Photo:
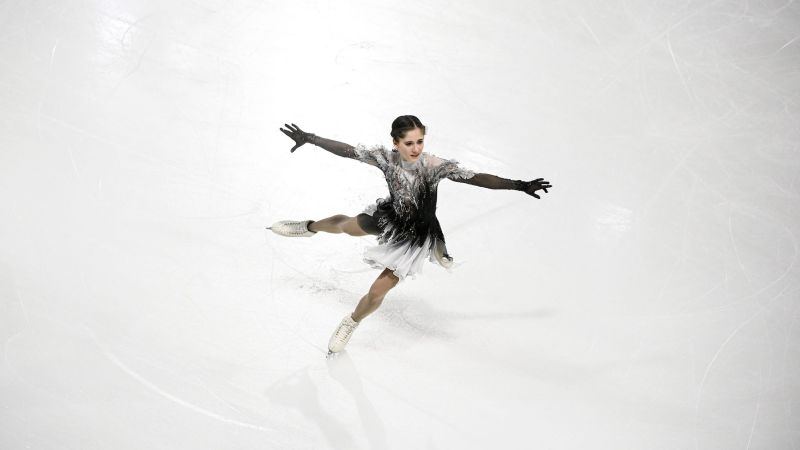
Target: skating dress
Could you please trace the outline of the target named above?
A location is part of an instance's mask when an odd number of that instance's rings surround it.
[[[414,278],[422,272],[424,263],[428,260],[445,268],[449,272],[458,265],[447,252],[444,235],[436,215],[437,193],[438,184],[442,179],[461,180],[475,176],[475,172],[461,166],[457,161],[440,158],[424,151],[417,160],[412,162],[403,160],[399,152],[377,145],[368,148],[363,144],[357,144],[354,149],[357,160],[379,168],[383,172],[389,188],[389,195],[367,206],[362,213],[371,215],[380,232],[377,245],[368,247],[364,250],[363,261],[375,268],[390,268],[401,281],[408,277]]]

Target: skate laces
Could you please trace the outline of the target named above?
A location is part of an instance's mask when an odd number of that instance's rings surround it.
[[[337,333],[337,340],[344,341],[348,339],[358,325],[358,322],[352,321],[356,324],[351,325],[347,320],[345,320]]]
[[[304,220],[302,221],[284,221],[280,223],[279,228],[282,234],[296,236],[303,235],[307,233],[312,233],[316,234],[317,233],[308,229],[309,220]]]

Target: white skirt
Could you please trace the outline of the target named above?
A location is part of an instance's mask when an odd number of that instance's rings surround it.
[[[389,268],[402,281],[408,277],[415,279],[417,275],[421,274],[426,260],[445,268],[450,274],[454,268],[464,264],[460,262],[456,263],[452,258],[444,256],[445,247],[442,242],[437,239],[432,251],[431,244],[432,237],[428,236],[423,246],[418,246],[408,242],[404,242],[392,244],[383,244],[367,247],[363,254],[363,261],[376,269]]]

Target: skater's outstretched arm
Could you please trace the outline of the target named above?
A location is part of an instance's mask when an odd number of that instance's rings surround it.
[[[540,189],[545,191],[552,186],[541,178],[531,181],[513,180],[486,173],[477,173],[463,166],[457,161],[453,159],[446,159],[430,154],[430,161],[435,173],[435,179],[439,180],[447,178],[454,181],[478,186],[490,189],[496,189],[517,190],[522,191],[536,198],[541,198],[535,192]]]
[[[280,129],[282,132],[294,140],[296,144],[290,151],[293,152],[305,143],[311,143],[339,156],[355,159],[357,157],[354,146],[341,142],[325,138],[318,136],[313,133],[304,132],[296,124],[284,124],[288,130]]]
[[[454,177],[446,177],[454,181],[473,185],[490,189],[494,189],[517,190],[522,191],[536,198],[541,198],[534,192],[541,189],[547,194],[547,189],[552,187],[549,183],[541,178],[532,181],[514,180],[504,178],[494,175],[486,173],[477,173],[470,178]]]
[[[339,156],[348,158],[357,159],[357,155],[355,151],[355,147],[349,144],[315,135],[312,133],[310,136],[310,143]]]
[[[289,125],[285,124],[288,131],[281,128],[282,132],[294,140],[297,144],[289,151],[293,152],[299,147],[306,143],[315,145],[339,156],[358,160],[380,168],[380,162],[373,151],[368,150],[364,147],[356,147],[346,143],[322,137],[315,134],[302,131],[297,125],[293,124]]]

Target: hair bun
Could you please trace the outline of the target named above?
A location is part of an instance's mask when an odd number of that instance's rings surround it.
[[[406,132],[418,128],[422,131],[423,135],[426,133],[426,128],[416,116],[410,115],[405,115],[397,117],[393,122],[390,135],[393,139],[398,140],[405,136]]]

